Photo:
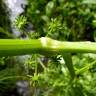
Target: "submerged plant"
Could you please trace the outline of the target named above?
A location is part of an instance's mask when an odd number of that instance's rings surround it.
[[[61,54],[63,57],[65,61],[66,66],[68,69],[72,78],[71,79],[73,81],[71,81],[72,86],[70,86],[70,89],[73,85],[77,83],[75,82],[79,83],[76,81],[74,80],[76,80],[78,75],[85,71],[89,70],[96,62],[95,60],[93,63],[82,68],[77,70],[76,68],[77,71],[74,70],[74,67],[71,60],[71,55],[68,53],[96,53],[96,43],[88,42],[64,42],[51,39],[46,37],[43,37],[39,39],[27,40],[22,40],[16,39],[18,40],[8,39],[4,39],[6,40],[0,39],[0,56],[12,56],[21,55],[37,53],[44,55],[51,58],[50,56],[52,56],[53,54],[53,56],[57,54],[57,55]],[[47,79],[46,75],[47,74],[52,71],[49,69],[45,66],[45,68],[42,63],[41,64],[43,67],[45,71],[44,70],[45,77],[42,77],[42,74],[35,70],[39,70],[37,68],[37,64],[36,62],[33,64],[36,64],[34,73],[35,71],[34,75],[28,75],[28,77],[32,78],[32,82],[34,82],[34,83],[35,84],[31,83],[36,89],[37,90],[38,87],[39,89],[39,85],[38,84],[40,82],[41,85],[41,81],[38,80],[42,79],[40,80],[46,79],[48,80],[49,76]],[[64,69],[61,70],[61,68],[63,68],[62,64],[60,68],[60,66],[58,66],[58,59],[57,61],[54,62],[57,62],[57,64],[54,66],[53,67],[57,66],[57,68],[57,69],[54,69],[57,70],[58,68],[58,72],[60,71],[62,74],[62,75],[65,74],[65,77],[63,78],[69,78],[68,75],[66,73],[67,71],[64,72]],[[61,83],[61,85],[58,85],[58,82],[61,82],[57,80],[58,81],[55,81],[56,84],[55,85],[53,84],[54,87],[53,88],[57,86],[60,87],[58,86],[63,86],[63,87],[67,85],[62,85],[64,82]],[[50,92],[45,94],[50,94],[51,92],[50,91],[55,92],[54,91],[57,89],[51,89],[50,88],[49,86],[48,91],[49,89],[51,90],[49,91]],[[52,72],[54,74],[58,74],[53,72],[53,70],[50,74],[51,76]],[[70,79],[69,79],[68,82],[71,82],[69,81]],[[41,61],[39,61],[40,64]],[[45,89],[44,87],[44,89],[43,92]],[[60,94],[62,93],[57,93]],[[48,66],[50,66],[49,64]],[[51,71],[47,71],[49,70]],[[63,71],[64,73],[62,73]],[[35,83],[37,82],[38,82],[38,83]],[[37,88],[35,87],[37,86]],[[79,86],[78,88],[80,88]],[[67,92],[66,94],[68,94]]]
[[[25,13],[24,11],[23,15],[17,17],[15,21],[15,24],[17,28],[31,39],[27,40],[17,39],[0,39],[0,57],[1,55],[0,62],[1,73],[0,80],[0,85],[2,89],[0,89],[3,93],[6,92],[2,90],[6,84],[6,86],[5,90],[7,90],[7,88],[11,88],[11,86],[18,80],[23,80],[21,79],[28,80],[29,82],[32,90],[31,95],[36,96],[78,96],[91,96],[95,96],[96,94],[96,61],[95,59],[96,55],[92,53],[96,53],[96,43],[94,42],[89,42],[90,41],[94,41],[96,36],[95,35],[95,13],[96,7],[93,3],[92,5],[82,2],[84,0],[79,0],[78,2],[75,0],[72,1],[68,0],[69,1],[63,0],[38,0],[40,1],[34,0],[28,0],[28,5],[25,9]],[[18,63],[12,59],[13,61],[6,60],[7,55],[10,59],[12,55],[13,56],[25,55],[30,54],[29,58],[22,64],[19,61]],[[31,31],[27,30],[26,25],[30,23],[31,25]],[[5,29],[0,27],[1,32],[5,32]],[[5,33],[9,36],[10,35],[8,31]],[[75,42],[67,42],[69,41],[77,41]],[[19,72],[18,67],[20,68],[20,73],[17,72]],[[87,42],[84,40],[90,40]],[[17,60],[16,57],[15,60]],[[76,42],[79,41],[81,42]]]

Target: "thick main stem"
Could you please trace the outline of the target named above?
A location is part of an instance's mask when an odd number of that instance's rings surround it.
[[[52,54],[67,52],[75,53],[79,52],[82,53],[80,52],[85,53],[96,53],[96,43],[90,42],[63,42],[59,41],[44,37],[43,37],[39,39],[26,40],[12,39],[0,39],[0,56],[9,56],[22,55],[36,53],[47,55]]]
[[[39,50],[40,52],[42,48],[40,40],[25,40],[19,39],[21,40],[17,39],[0,39],[0,56],[11,56],[22,55],[35,53],[39,53]]]

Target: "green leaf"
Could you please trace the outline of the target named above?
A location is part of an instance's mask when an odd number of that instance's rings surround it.
[[[94,41],[96,41],[96,32],[95,30],[93,35]]]
[[[54,3],[55,2],[51,1],[47,3],[49,4],[46,5],[46,14],[49,15],[51,14],[54,7]]]
[[[96,4],[96,0],[83,0],[83,2],[81,3],[88,4]]]

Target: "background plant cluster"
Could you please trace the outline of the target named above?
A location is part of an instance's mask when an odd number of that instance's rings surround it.
[[[30,85],[31,93],[32,96],[78,96],[91,96],[96,96],[96,58],[95,60],[96,56],[95,54],[87,53],[89,54],[72,53],[68,59],[71,58],[72,62],[70,61],[73,65],[75,72],[75,79],[73,80],[71,79],[70,72],[71,68],[69,71],[66,65],[66,61],[61,54],[57,54],[54,56],[47,57],[37,54],[33,54],[27,58],[27,60],[22,63],[17,60],[17,57],[1,57],[0,60],[0,90],[0,94],[3,96],[2,94],[5,94],[7,89],[13,90],[15,86],[15,82],[18,80],[25,80],[27,79]],[[94,0],[89,1],[87,0],[38,0],[28,0],[28,4],[25,9],[25,12],[18,16],[15,21],[14,24],[21,34],[18,38],[25,37],[33,39],[37,39],[41,37],[49,37],[57,40],[64,41],[90,41],[95,42],[96,40],[96,1]],[[1,2],[0,3],[0,19],[0,32],[0,38],[13,38],[11,29],[10,24],[9,15],[7,14],[5,5]],[[13,87],[10,85],[14,85]]]

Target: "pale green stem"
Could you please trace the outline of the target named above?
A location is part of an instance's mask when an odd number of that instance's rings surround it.
[[[94,65],[96,64],[96,60],[92,62],[93,63],[88,64],[84,67],[80,69],[77,71],[76,70],[76,75],[77,75],[86,71],[88,71],[88,69],[89,69]]]
[[[27,79],[29,77],[25,76],[5,76],[7,77],[0,78],[0,82],[1,82],[5,80],[17,78],[20,79],[20,78]]]
[[[23,55],[28,54],[37,53],[45,55],[51,55],[53,54],[66,52],[67,54],[67,52],[71,53],[69,52],[74,53],[75,51],[75,53],[79,52],[79,53],[83,52],[81,53],[96,53],[96,43],[90,42],[63,42],[59,41],[44,37],[43,37],[39,39],[26,40],[18,39],[0,39],[0,56],[8,56]]]

